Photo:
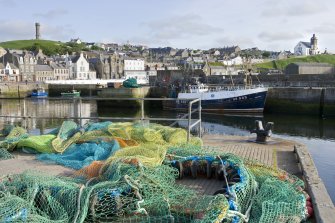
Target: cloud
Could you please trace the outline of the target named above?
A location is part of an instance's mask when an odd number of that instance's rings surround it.
[[[63,9],[54,9],[50,10],[44,13],[34,13],[33,15],[35,16],[44,18],[49,19],[53,19],[60,16],[67,15],[69,12],[67,10]]]
[[[11,40],[18,39],[30,39],[34,38],[34,34],[35,30],[34,25],[24,21],[6,21],[0,20],[0,28],[1,32],[0,33],[0,37],[1,41]]]
[[[6,21],[0,20],[0,30],[3,30],[0,33],[0,40],[3,41],[13,40],[30,39],[35,39],[35,24],[30,22],[24,21]],[[45,25],[41,24],[41,39],[62,40],[66,40],[70,39],[70,35],[76,34],[75,33],[71,26],[67,25],[63,26],[55,26]]]
[[[8,7],[12,8],[17,6],[17,4],[15,0],[0,0],[0,3],[1,7]]]
[[[216,39],[216,45],[223,46],[230,46],[237,45],[241,47],[242,48],[246,47],[250,47],[254,46],[255,43],[254,42],[252,39],[253,38],[242,36],[227,36],[225,37],[224,37]]]
[[[152,21],[144,24],[149,29],[149,33],[151,33],[151,36],[157,40],[170,40],[190,37],[203,36],[218,32],[222,32],[224,29],[217,27],[204,23],[201,16],[192,14],[187,14],[189,15],[176,16],[159,20]]]
[[[335,34],[335,25],[332,23],[323,23],[318,25],[313,28],[306,29],[308,30],[306,31],[310,33],[314,33],[331,34]]]
[[[299,33],[290,31],[280,32],[273,32],[263,31],[265,32],[261,32],[258,36],[261,40],[268,42],[277,41],[282,41],[293,40],[304,37],[303,36],[303,35]]]
[[[61,40],[65,41],[69,41],[73,36],[76,36],[76,33],[72,26],[68,25],[56,26],[45,25],[43,28],[41,25],[41,33],[42,39]]]
[[[325,4],[324,4],[320,2],[317,3],[313,0],[295,1],[273,1],[273,0],[270,2],[266,2],[266,6],[267,5],[261,13],[262,17],[268,17],[289,16],[311,16],[317,14],[323,13],[328,10],[328,9]]]

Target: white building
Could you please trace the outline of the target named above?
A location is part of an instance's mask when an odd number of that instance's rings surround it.
[[[142,59],[124,59],[124,71],[143,71],[145,70],[144,65],[144,60]]]
[[[319,49],[318,48],[318,40],[314,33],[310,41],[311,42],[305,42],[301,41],[295,46],[294,50],[294,54],[300,56],[315,55],[320,53]]]
[[[78,80],[92,79],[96,79],[96,71],[90,70],[89,62],[87,60],[84,56],[83,53],[79,53],[81,54],[74,57],[71,59],[72,63],[72,73],[73,77],[71,78]]]
[[[0,65],[0,80],[3,81],[17,81],[18,79],[19,73],[20,75],[19,69],[14,64],[10,63],[7,62],[5,67],[1,62]]]
[[[138,84],[146,84],[149,82],[149,78],[147,72],[145,71],[144,60],[142,59],[131,59],[127,58],[129,59],[124,59],[124,77],[127,79],[131,78],[135,78],[136,79]]]
[[[294,54],[298,56],[306,56],[311,54],[309,54],[311,47],[311,46],[309,42],[304,42],[300,41],[295,47],[294,50]]]
[[[231,66],[244,64],[243,63],[243,59],[239,56],[236,57],[231,59],[225,60],[222,61],[223,64],[227,66]]]

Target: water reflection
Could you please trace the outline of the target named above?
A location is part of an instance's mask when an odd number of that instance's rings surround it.
[[[264,114],[264,116],[252,117],[254,116],[235,116],[213,115],[203,115],[202,119],[206,122],[213,123],[220,126],[227,126],[234,127],[241,130],[249,131],[255,127],[255,120],[262,120],[264,124],[267,122],[274,122],[274,128],[273,132],[277,134],[281,134],[295,136],[301,136],[309,138],[331,139],[335,139],[335,119],[321,119],[317,117],[310,116],[276,115],[272,115]],[[241,132],[242,135],[245,132]]]
[[[97,107],[95,101],[82,101],[80,104],[80,100],[50,100],[41,98],[41,99],[12,100],[2,99],[0,101],[0,116],[13,116],[22,117],[20,116],[39,117],[37,118],[27,118],[29,119],[9,117],[1,119],[2,124],[5,123],[19,125],[28,129],[29,131],[39,129],[41,134],[45,132],[43,130],[58,127],[62,122],[64,120],[59,118],[63,117],[65,118],[70,117],[74,117],[73,120],[79,123],[89,121],[84,119],[85,120],[78,119],[78,117],[86,117],[97,116]],[[47,119],[42,119],[42,117],[50,117]]]

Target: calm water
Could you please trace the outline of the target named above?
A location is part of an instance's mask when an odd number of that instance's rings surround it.
[[[250,135],[249,130],[253,129],[255,120],[271,121],[275,123],[274,128],[274,136],[284,138],[292,139],[305,144],[311,153],[318,170],[320,176],[323,180],[334,203],[335,201],[335,119],[320,119],[316,117],[306,116],[268,115],[257,117],[245,117],[204,114],[202,117],[203,121],[202,125],[206,134],[248,135]],[[122,109],[99,107],[95,101],[83,100],[81,105],[73,100],[54,100],[36,99],[34,100],[0,100],[0,115],[3,116],[7,115],[18,116],[25,114],[31,116],[44,117],[48,116],[54,118],[48,119],[32,119],[24,120],[12,118],[0,118],[0,127],[5,123],[11,123],[20,125],[27,128],[31,134],[43,134],[59,126],[63,120],[59,117],[95,117],[99,116],[112,117],[140,117],[140,112],[135,109]],[[146,110],[146,117],[172,117],[181,116],[181,114],[159,110],[159,109]],[[81,123],[83,124],[89,120],[82,120]],[[81,122],[78,119],[74,121]],[[166,122],[165,124],[172,123]],[[183,123],[178,124],[183,125]]]

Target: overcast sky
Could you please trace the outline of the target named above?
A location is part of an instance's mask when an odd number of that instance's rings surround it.
[[[326,48],[331,52],[335,52],[335,0],[209,0],[96,0],[92,1],[74,0],[0,0],[1,11],[0,16],[0,42],[21,39],[33,39],[35,35],[34,23],[38,21],[41,25],[41,35],[42,39],[65,41],[78,37],[84,42],[112,42],[122,44],[128,41],[132,44],[142,44],[150,47],[169,46],[179,48],[187,48],[206,49],[214,47],[221,47],[235,45],[239,45],[242,49],[254,47],[269,50],[292,50],[299,41],[309,41],[314,32],[318,38],[321,52]]]

